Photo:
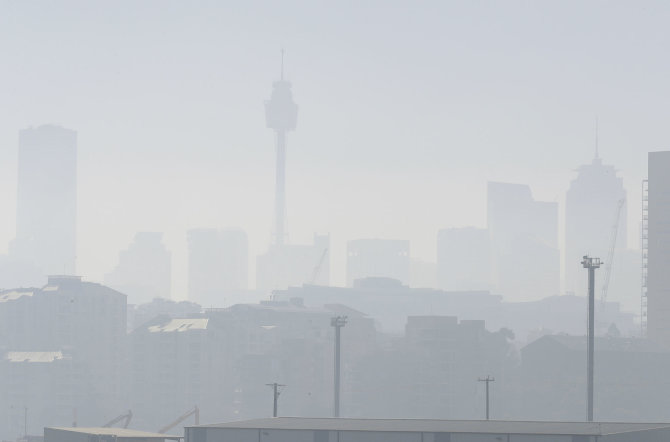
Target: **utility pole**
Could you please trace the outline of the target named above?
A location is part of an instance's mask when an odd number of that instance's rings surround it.
[[[331,324],[335,329],[334,367],[334,417],[340,417],[340,355],[341,333],[341,328],[345,326],[347,322],[347,316],[338,316],[331,319]]]
[[[591,257],[584,255],[582,263],[583,267],[588,269],[588,316],[587,339],[587,422],[593,422],[594,393],[594,328],[595,288],[595,269],[599,268],[601,264],[600,259]]]
[[[490,415],[489,398],[490,398],[489,393],[489,386],[490,382],[494,382],[495,380],[494,378],[488,375],[487,374],[486,378],[480,378],[479,377],[478,382],[485,382],[486,386],[486,420],[489,420]]]
[[[28,438],[28,432],[27,428],[28,424],[28,406],[24,407],[24,435],[26,442]]]
[[[273,417],[277,417],[278,415],[278,400],[280,393],[281,395],[280,387],[284,387],[287,386],[283,384],[279,384],[275,382],[275,383],[266,384],[266,386],[269,386],[273,388]]]

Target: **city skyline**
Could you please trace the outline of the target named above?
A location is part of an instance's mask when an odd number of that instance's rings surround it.
[[[320,20],[324,34],[310,42],[299,37],[314,30],[309,8],[299,13],[296,3],[262,13],[295,18],[296,27],[263,29],[245,19],[245,6],[230,11],[230,18],[222,18],[223,7],[177,5],[160,13],[161,22],[141,22],[154,8],[140,8],[133,19],[111,9],[66,11],[46,6],[41,12],[20,4],[7,8],[1,32],[23,35],[10,18],[31,22],[32,38],[23,40],[27,61],[10,51],[1,78],[18,86],[4,93],[6,105],[0,132],[0,184],[4,189],[0,202],[11,215],[15,202],[16,131],[50,121],[76,130],[79,135],[79,274],[100,282],[113,267],[122,244],[129,244],[137,231],[161,231],[174,257],[174,298],[185,298],[187,290],[187,229],[243,227],[249,236],[249,257],[258,256],[271,241],[274,156],[268,148],[274,136],[263,125],[263,105],[269,85],[280,77],[280,48],[286,48],[286,76],[301,107],[300,131],[293,133],[287,164],[287,230],[293,243],[308,243],[315,232],[331,234],[332,283],[345,284],[346,240],[375,237],[411,239],[414,258],[435,263],[435,233],[444,228],[486,225],[486,181],[530,184],[536,200],[559,201],[559,220],[563,221],[563,200],[575,168],[593,158],[595,118],[600,118],[600,152],[606,162],[620,168],[628,196],[628,243],[634,248],[638,242],[639,184],[645,175],[645,151],[666,144],[661,103],[668,88],[654,75],[616,73],[621,58],[615,48],[657,66],[655,35],[647,31],[668,9],[660,5],[656,15],[647,9],[621,5],[604,9],[582,4],[584,16],[591,18],[614,39],[607,42],[589,32],[594,23],[572,18],[571,7],[529,8],[513,2],[505,6],[434,5],[416,13],[417,20],[448,19],[453,28],[423,28],[406,40],[392,34],[387,24],[376,23],[381,35],[359,49],[330,38],[341,30],[325,18]],[[249,53],[237,50],[225,42],[226,31],[219,25],[235,18],[259,32],[249,41]],[[451,21],[450,15],[462,16],[500,33],[510,24],[488,14],[498,11],[508,20],[519,20],[516,30],[496,42]],[[635,16],[639,37],[649,44],[642,52],[615,31],[616,24]],[[61,57],[50,66],[51,80],[39,74],[43,49],[38,42],[52,36],[52,51]],[[143,32],[144,26],[156,31],[182,30],[169,37],[176,52],[167,52]],[[567,61],[585,68],[571,69],[555,91],[539,86]],[[571,25],[576,36],[566,37],[555,28],[539,29],[536,25],[552,15]],[[12,215],[0,220],[0,254],[16,232]],[[566,49],[548,58],[533,41],[517,41],[516,37],[533,34],[545,45]],[[384,74],[371,79],[372,65],[364,62],[365,49],[374,50]],[[400,23],[404,10],[396,2],[382,12],[388,23]],[[615,101],[630,98],[626,90],[636,91],[638,107],[626,111],[613,105]],[[86,65],[107,87],[101,90],[89,81],[80,83]],[[83,19],[107,25],[85,41],[76,38],[91,30]],[[422,201],[437,190],[450,209]],[[341,9],[362,17],[374,7],[348,5]],[[129,27],[125,38],[117,42],[108,39],[124,23]],[[351,23],[353,36],[368,32],[359,18]],[[99,49],[85,65],[79,55],[94,46]],[[442,41],[448,48],[449,59],[435,58]],[[71,34],[55,36],[63,23],[71,24]],[[61,19],[39,26],[43,13]],[[492,47],[515,60],[508,67]],[[35,100],[35,93],[43,94],[39,108],[26,105]],[[590,50],[601,50],[602,57],[587,59]],[[175,63],[177,55],[198,69]],[[536,81],[523,75],[530,67],[537,76]],[[221,57],[212,57],[214,44],[221,49]],[[501,69],[496,76],[485,73],[493,66]],[[514,51],[505,48],[507,42],[521,45]],[[194,50],[187,54],[182,47],[187,41]],[[131,68],[121,72],[113,66],[122,64]],[[152,200],[151,211],[141,201]],[[408,104],[398,107],[391,104],[398,100]],[[187,116],[197,109],[198,119]],[[147,53],[152,63],[141,61]],[[365,204],[374,196],[376,205]],[[421,118],[411,117],[416,108]]]

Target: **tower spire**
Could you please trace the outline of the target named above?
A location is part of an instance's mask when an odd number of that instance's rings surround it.
[[[281,67],[280,80],[283,81],[284,77],[284,50],[282,47],[281,52]]]

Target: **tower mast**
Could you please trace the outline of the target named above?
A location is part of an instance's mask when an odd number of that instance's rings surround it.
[[[274,244],[280,247],[284,245],[286,239],[285,224],[286,211],[285,206],[285,173],[286,151],[286,133],[295,129],[297,121],[297,113],[298,107],[293,101],[290,82],[284,80],[284,50],[282,49],[280,80],[274,82],[271,98],[265,102],[266,126],[274,130],[276,135],[276,148],[277,158],[276,162],[275,211]]]

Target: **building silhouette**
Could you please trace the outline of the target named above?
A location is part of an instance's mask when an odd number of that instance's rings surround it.
[[[284,289],[292,285],[313,284],[327,285],[329,281],[329,235],[315,235],[313,244],[309,245],[288,244],[288,236],[285,226],[286,215],[285,176],[286,150],[286,133],[296,129],[298,107],[293,100],[290,82],[284,79],[283,68],[283,50],[282,53],[282,66],[280,80],[274,82],[271,98],[265,102],[266,127],[274,130],[276,138],[276,146],[275,223],[272,243],[267,252],[257,257],[256,268],[256,289],[267,292],[276,289]]]
[[[266,293],[274,290],[285,289],[291,286],[300,286],[304,284],[329,285],[330,281],[330,236],[315,234],[312,244],[287,244],[271,246],[266,253],[257,257],[256,276],[256,289]]]
[[[410,245],[408,240],[364,239],[347,241],[347,287],[353,287],[356,280],[371,277],[393,278],[399,281],[404,285],[410,285]]]
[[[36,266],[45,274],[74,274],[76,269],[77,167],[77,132],[54,125],[44,125],[39,127],[20,130],[19,137],[16,237],[10,246],[10,253],[12,260]]]
[[[120,252],[118,264],[114,270],[105,276],[105,283],[111,287],[127,295],[129,303],[136,304],[148,302],[155,298],[171,298],[171,253],[167,250],[162,242],[162,232],[138,232],[128,249]]]
[[[490,270],[490,242],[488,230],[472,227],[454,228],[439,230],[437,237],[437,280],[438,288],[445,290],[485,290],[489,288]]]
[[[99,425],[125,408],[126,383],[124,376],[126,369],[126,296],[103,285],[83,281],[76,276],[50,276],[46,285],[41,288],[0,290],[0,409],[3,415],[0,436],[4,440],[12,440],[24,431],[24,407],[29,408],[28,434],[40,434],[45,426],[66,426],[72,423],[74,409],[80,423],[95,423]]]
[[[246,290],[248,286],[248,239],[245,231],[230,229],[226,230],[210,229],[193,229],[188,231],[188,295],[190,300],[205,305],[221,306],[221,298],[224,293],[232,291]]]
[[[648,158],[648,245],[647,290],[647,332],[649,338],[666,343],[670,342],[670,270],[670,216],[670,173],[670,151],[663,152],[650,152]]]
[[[558,248],[558,203],[536,201],[532,196],[530,188],[526,185],[492,182],[488,182],[487,217],[491,248],[491,278],[492,290],[511,300],[535,300],[560,293],[560,254]]]
[[[565,291],[586,296],[586,287],[583,268],[581,264],[582,257],[587,254],[606,260],[611,244],[613,226],[618,218],[616,249],[625,250],[627,243],[627,219],[626,192],[623,186],[623,180],[612,166],[604,165],[596,150],[596,155],[590,164],[580,166],[577,170],[577,175],[571,183],[566,195],[565,218]],[[620,209],[619,201],[623,201]]]
[[[290,82],[284,80],[283,69],[283,50],[282,53],[282,67],[280,80],[273,83],[273,88],[271,99],[265,102],[266,127],[275,130],[276,140],[276,150],[277,158],[276,163],[275,216],[274,242],[278,247],[286,243],[285,220],[286,213],[285,204],[285,169],[286,147],[286,133],[296,129],[298,106],[293,101]]]

